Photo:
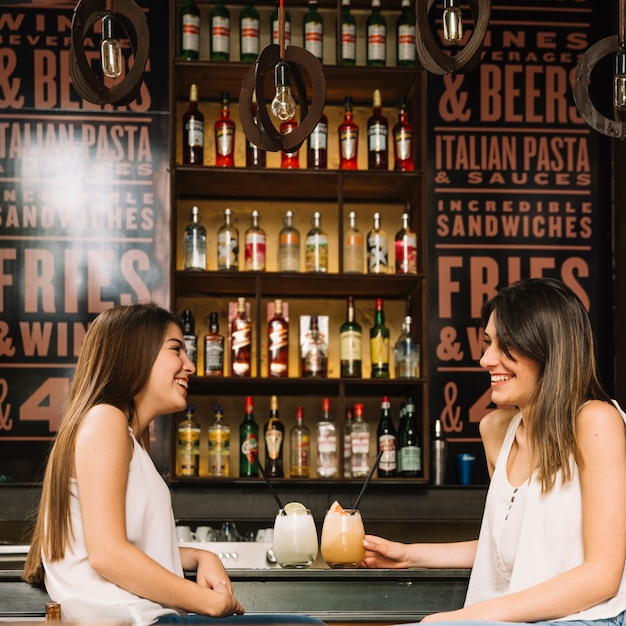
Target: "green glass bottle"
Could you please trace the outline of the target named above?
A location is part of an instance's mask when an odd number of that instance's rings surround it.
[[[252,0],[246,0],[244,8],[241,11],[239,16],[240,36],[240,62],[256,62],[260,49],[260,20],[258,11],[254,8]]]
[[[250,395],[245,398],[245,412],[244,421],[241,423],[239,432],[240,442],[240,477],[258,477],[258,466],[253,455],[258,453],[258,440],[259,428],[254,418],[254,410],[253,399]]]
[[[411,0],[402,0],[402,5],[401,14],[396,23],[396,57],[398,66],[408,67],[412,67],[416,65],[416,33],[415,29],[416,23],[416,18],[411,7]]]
[[[323,62],[323,20],[321,15],[317,9],[317,0],[309,0],[308,5],[308,10],[303,19],[303,47],[317,58],[321,62]]]
[[[341,65],[354,66],[356,62],[356,20],[350,10],[350,0],[342,0],[342,10],[340,26],[341,28],[340,38],[341,44]]]
[[[183,60],[195,60],[199,58],[200,20],[200,12],[194,0],[184,0],[179,13],[179,58]]]
[[[367,19],[366,26],[366,62],[368,66],[386,66],[386,21],[380,10],[380,0],[372,0],[372,10]]]
[[[389,378],[390,335],[389,328],[385,325],[383,305],[383,298],[376,298],[374,324],[370,330],[371,378]]]
[[[362,375],[362,328],[357,322],[355,318],[355,311],[354,300],[352,296],[348,296],[346,320],[340,327],[340,372],[341,377],[350,378],[360,378]]]
[[[214,61],[228,61],[230,57],[230,14],[228,10],[224,5],[222,0],[216,0],[216,4],[211,10],[209,15],[210,31],[210,59]]]

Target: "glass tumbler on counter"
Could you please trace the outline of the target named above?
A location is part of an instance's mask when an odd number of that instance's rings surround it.
[[[276,517],[273,532],[273,551],[279,565],[284,568],[306,568],[312,565],[318,555],[318,546],[317,533],[313,517],[309,509],[303,509],[294,514],[287,514],[280,508]]]
[[[336,511],[331,508],[326,514],[323,524],[321,536],[321,549],[322,557],[331,568],[355,568],[360,565],[365,555],[363,544],[365,534],[363,522],[359,511],[354,509],[343,509]]]

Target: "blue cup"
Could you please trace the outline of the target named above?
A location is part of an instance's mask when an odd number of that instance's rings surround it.
[[[470,485],[472,482],[473,472],[475,460],[475,455],[470,453],[460,453],[456,455],[456,465],[458,481],[462,485]]]

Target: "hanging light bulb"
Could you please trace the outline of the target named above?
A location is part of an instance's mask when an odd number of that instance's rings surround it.
[[[111,14],[106,14],[102,20],[102,31],[101,54],[102,70],[105,76],[113,78],[119,77],[122,72],[122,55],[120,43],[113,35],[113,23],[114,19]]]
[[[280,122],[292,120],[296,114],[296,104],[291,93],[290,82],[290,69],[288,64],[283,61],[279,61],[275,67],[275,80],[276,92],[271,104],[271,112]]]
[[[622,48],[616,53],[615,58],[614,87],[614,104],[615,108],[621,111],[626,111],[626,49]]]
[[[444,36],[445,40],[451,43],[458,43],[463,37],[463,33],[462,14],[460,9],[456,4],[456,0],[444,0],[443,24],[444,30]]]

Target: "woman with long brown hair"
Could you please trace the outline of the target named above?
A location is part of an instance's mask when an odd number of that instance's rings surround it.
[[[297,616],[245,616],[220,559],[209,551],[178,546],[169,490],[140,441],[155,417],[181,411],[186,407],[189,378],[196,370],[187,356],[182,332],[171,312],[150,303],[115,307],[100,314],[89,328],[81,350],[67,406],[47,464],[39,513],[24,571],[24,579],[36,585],[44,582],[51,599],[60,603],[63,620],[87,623],[96,620],[137,624],[234,622],[239,623],[322,623],[318,620]],[[185,578],[183,571],[196,571],[196,582]]]
[[[492,402],[517,408],[498,408],[483,418],[480,429],[491,479],[478,541],[406,545],[367,535],[365,565],[369,567],[473,567],[464,608],[425,617],[426,622],[495,622],[579,624],[619,626],[626,622],[626,416],[604,391],[597,377],[593,335],[589,317],[579,298],[563,282],[547,279],[526,279],[503,289],[484,305],[482,313],[485,348],[479,364],[489,372]]]

